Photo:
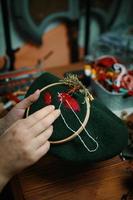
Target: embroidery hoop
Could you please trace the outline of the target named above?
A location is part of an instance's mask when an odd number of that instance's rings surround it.
[[[87,97],[85,97],[86,107],[87,105],[86,111],[87,109],[86,114],[86,115],[83,122],[82,121],[83,126],[80,126],[80,127],[76,132],[69,136],[63,139],[54,141],[48,141],[52,144],[60,144],[65,143],[72,140],[73,139],[82,132],[82,131],[86,125],[89,119],[90,113],[90,105],[89,98]],[[46,86],[40,90],[40,93],[49,88],[53,86],[60,85],[66,85],[63,83],[58,82],[56,83],[50,84]],[[29,106],[26,111],[26,117],[30,116],[29,115],[29,112],[30,108]]]

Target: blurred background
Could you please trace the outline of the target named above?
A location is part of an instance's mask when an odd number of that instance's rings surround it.
[[[110,1],[104,0],[64,0],[60,1],[50,0],[49,1],[45,0],[25,0],[21,1],[13,0],[1,0],[0,5],[0,68],[4,70],[17,69],[25,66],[30,67],[37,65],[39,61],[44,59],[45,55],[51,53],[49,57],[45,62],[47,66],[51,67],[59,65],[64,65],[84,59],[84,56],[89,54],[90,52],[98,56],[108,51],[108,53],[115,54],[113,47],[114,43],[118,41],[119,52],[125,44],[125,51],[132,50],[132,25],[133,21],[132,12],[133,4],[132,0],[114,0]],[[110,40],[112,49],[109,48],[110,43],[106,42],[106,46],[101,46],[104,39]],[[123,37],[120,42],[120,36]],[[102,34],[104,38],[101,38]]]

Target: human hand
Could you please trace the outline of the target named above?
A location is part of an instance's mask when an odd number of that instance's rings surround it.
[[[1,119],[0,120],[0,134],[1,134],[15,122],[18,120],[23,118],[24,114],[26,109],[39,98],[40,94],[40,90],[37,90],[37,91],[28,97],[23,100],[19,103],[14,106],[11,111],[9,111],[7,115]]]
[[[3,185],[5,185],[12,176],[24,169],[24,168],[29,166],[38,161],[42,156],[46,154],[49,149],[50,145],[48,139],[51,135],[53,131],[53,127],[52,124],[60,114],[60,111],[54,109],[54,106],[48,106],[44,108],[43,108],[24,119],[21,119],[17,121],[9,128],[6,131],[0,138],[0,185],[2,190]]]

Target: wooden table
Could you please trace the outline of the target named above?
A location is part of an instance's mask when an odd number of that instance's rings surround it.
[[[66,162],[51,156],[47,154],[46,156],[33,166],[25,170],[20,174],[13,178],[11,182],[11,186],[13,195],[15,200],[120,200],[124,194],[128,192],[128,182],[130,182],[130,176],[127,172],[127,168],[128,166],[126,161],[121,161],[120,157],[116,157],[110,160],[91,165],[87,165],[81,166]],[[65,66],[67,67],[55,67],[51,69],[46,69],[46,70],[55,74],[61,76],[67,71],[73,70],[77,70],[82,68],[83,64],[79,63],[80,64]]]

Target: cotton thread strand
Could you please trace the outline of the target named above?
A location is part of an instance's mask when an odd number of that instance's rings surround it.
[[[96,143],[96,148],[94,149],[89,149],[83,140],[80,135],[77,134],[78,137],[83,145],[87,150],[89,152],[94,152],[98,149],[99,145],[97,141],[91,136],[83,125],[81,121],[71,106],[67,100],[66,101],[67,103],[76,117],[81,125],[85,131],[89,138],[91,138],[94,143]],[[73,132],[75,132],[67,123],[63,115],[62,116],[62,112],[61,111],[61,116],[64,122],[67,127],[67,128]],[[62,100],[59,106],[60,112],[61,110]]]
[[[97,141],[92,137],[83,125],[77,114],[75,112],[67,100],[66,101],[75,115],[78,120],[85,131],[89,138],[90,137],[94,142],[95,144],[96,142],[96,151],[99,145]]]

